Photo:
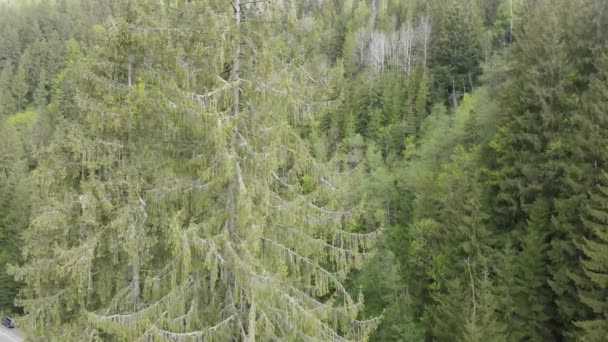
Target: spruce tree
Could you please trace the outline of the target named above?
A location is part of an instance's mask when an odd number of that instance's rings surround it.
[[[476,182],[475,158],[459,145],[452,157],[452,161],[443,165],[444,173],[439,176],[443,181],[445,203],[446,207],[442,212],[442,234],[444,242],[441,248],[446,252],[445,263],[452,266],[446,267],[444,275],[446,287],[436,299],[438,310],[434,313],[433,328],[435,336],[440,339],[475,340],[481,338],[481,334],[496,335],[494,324],[498,324],[494,317],[494,304],[487,279],[483,280],[487,288],[481,288],[483,275],[487,270],[486,263],[493,244],[492,232],[486,227],[487,215],[480,204],[480,189]],[[487,324],[488,332],[483,332],[479,324]],[[458,315],[458,310],[462,310],[464,314]]]
[[[5,117],[0,116],[0,285],[0,309],[13,311],[13,302],[18,290],[18,285],[7,271],[8,265],[14,265],[20,263],[21,232],[27,226],[29,202],[27,195],[27,171],[22,143],[14,126],[8,122]]]
[[[416,113],[416,117],[413,122],[411,126],[411,131],[417,131],[421,126],[422,121],[427,115],[427,107],[429,88],[429,77],[428,72],[425,68],[421,68],[417,90],[414,105],[413,111]]]
[[[480,63],[482,59],[479,32],[474,23],[480,19],[472,7],[473,1],[431,1],[431,6],[435,20],[433,25],[435,29],[433,49],[431,58],[433,79],[435,83],[434,98],[446,100],[455,108],[465,92],[470,92],[476,83],[481,71]]]
[[[426,116],[426,107],[428,88],[428,78],[427,71],[420,65],[413,74],[409,76],[408,92],[409,94],[408,98],[410,102],[406,112],[406,123],[407,133],[417,140],[418,138],[418,132],[421,126],[422,121]]]
[[[486,269],[481,272],[480,276],[477,280],[471,276],[471,284],[470,284],[472,295],[470,313],[469,319],[466,324],[463,341],[472,342],[494,341],[499,342],[507,341],[506,326],[497,316],[498,299],[492,291],[495,285],[490,278],[489,271]]]
[[[20,63],[11,83],[11,89],[13,93],[16,98],[17,103],[16,110],[22,110],[27,102],[26,96],[29,92],[28,76],[28,72],[26,64],[27,60],[24,60],[23,63]]]
[[[590,233],[580,246],[583,256],[581,261],[586,279],[578,282],[578,291],[581,302],[592,310],[593,316],[586,320],[574,323],[583,330],[581,341],[604,341],[608,336],[608,293],[608,173],[602,172],[595,190],[590,195],[585,213],[582,218],[583,222]]]
[[[14,97],[10,89],[11,84],[13,77],[12,72],[12,68],[9,62],[5,62],[0,73],[0,115],[4,115],[9,114],[14,112],[16,108],[16,105]]]
[[[550,340],[554,339],[551,323],[553,294],[548,284],[548,260],[547,251],[549,247],[547,240],[547,230],[548,224],[547,220],[548,204],[541,200],[537,200],[532,206],[524,235],[521,240],[521,251],[517,256],[515,265],[515,303],[513,312],[517,317],[517,322],[513,327],[514,340]]]
[[[541,262],[550,262],[549,268],[540,273],[525,275],[534,279],[522,280],[530,284],[525,291],[529,297],[526,301],[541,300],[535,310],[530,310],[524,302],[518,315],[524,315],[528,310],[537,317],[527,317],[536,323],[525,324],[522,328],[525,333],[538,338],[555,338],[555,322],[567,327],[576,315],[577,307],[573,283],[569,275],[575,272],[576,249],[572,242],[576,235],[576,227],[559,216],[571,216],[573,210],[566,210],[560,202],[560,197],[565,197],[568,189],[563,185],[564,165],[573,164],[563,149],[568,143],[562,139],[564,132],[568,129],[576,97],[575,88],[562,81],[565,77],[569,58],[569,52],[563,38],[568,29],[565,18],[569,1],[562,1],[557,5],[550,1],[539,1],[529,8],[526,19],[516,31],[516,39],[509,51],[509,69],[514,71],[513,76],[501,81],[499,102],[504,111],[500,118],[498,131],[490,145],[496,154],[498,167],[490,174],[498,188],[496,205],[494,214],[504,230],[510,231],[532,244],[517,257],[522,261],[529,257],[529,267],[540,267]],[[539,217],[529,222],[534,216],[531,210],[536,207],[536,203],[545,203],[548,209],[543,220]],[[530,235],[542,233],[533,231],[529,227],[535,220],[546,237]],[[551,241],[549,248],[533,246],[547,239]],[[547,292],[544,282],[548,282],[553,294]],[[569,328],[559,331],[560,335]]]
[[[589,91],[581,97],[581,105],[572,120],[576,128],[569,138],[572,142],[568,147],[572,152],[574,162],[566,168],[567,174],[565,185],[572,194],[570,202],[577,205],[578,219],[571,219],[579,228],[579,233],[572,243],[576,243],[582,260],[576,272],[571,272],[570,277],[576,284],[578,304],[577,311],[584,313],[575,316],[576,331],[572,334],[581,340],[598,341],[606,337],[605,319],[602,323],[602,303],[605,303],[606,292],[592,275],[595,271],[602,273],[601,266],[596,263],[594,268],[594,258],[601,258],[599,251],[603,242],[601,232],[604,189],[606,183],[605,166],[605,145],[608,140],[606,115],[608,94],[606,86],[608,58],[604,55],[605,47],[600,46],[591,54],[597,72],[589,78]],[[589,188],[589,198],[583,194]]]
[[[549,209],[547,202],[537,201],[530,210],[531,216],[527,223],[526,230],[519,242],[521,251],[517,252],[516,246],[509,239],[502,251],[498,256],[496,264],[496,280],[491,291],[496,300],[496,308],[497,318],[501,325],[504,325],[504,336],[507,341],[538,340],[551,340],[555,338],[553,334],[554,324],[551,320],[553,312],[552,301],[554,296],[548,283],[548,260],[547,251],[549,247],[547,240],[547,230],[548,224],[546,214]]]
[[[431,319],[432,326],[430,332],[433,339],[443,341],[460,341],[465,339],[465,333],[467,326],[467,321],[472,318],[470,314],[473,307],[469,306],[472,301],[468,280],[466,283],[458,277],[452,277],[444,281],[444,288],[442,292],[433,295],[433,305],[428,305],[427,311]],[[464,265],[464,260],[460,262]]]
[[[515,311],[517,303],[516,297],[519,292],[516,283],[516,274],[517,270],[516,263],[517,254],[512,241],[508,236],[507,240],[502,250],[497,253],[496,258],[496,264],[494,268],[496,273],[495,284],[491,290],[497,301],[496,312],[498,320],[505,325],[505,330],[504,334],[507,341],[515,341],[518,332],[513,328],[519,323],[520,318],[516,316]]]
[[[580,339],[580,330],[571,323],[588,319],[594,315],[587,305],[581,302],[576,288],[581,286],[580,280],[586,277],[579,261],[582,256],[580,249],[577,245],[581,243],[582,238],[589,235],[588,229],[582,221],[580,216],[585,216],[586,194],[595,190],[595,184],[602,181],[600,171],[604,169],[605,149],[607,138],[606,101],[608,97],[606,90],[606,48],[608,41],[604,33],[608,27],[606,23],[608,15],[604,10],[606,3],[598,0],[583,0],[574,2],[566,1],[560,7],[560,19],[563,24],[563,48],[568,55],[568,67],[564,71],[563,83],[564,89],[558,101],[568,106],[562,106],[562,111],[569,114],[563,118],[563,124],[560,136],[555,139],[551,147],[551,153],[564,159],[559,163],[555,163],[555,167],[561,175],[559,182],[559,194],[555,200],[556,214],[553,220],[553,226],[556,233],[553,239],[550,254],[552,267],[550,271],[553,276],[551,286],[557,295],[556,302],[559,308],[560,320],[564,334],[571,339]]]
[[[40,107],[47,105],[49,93],[48,88],[48,83],[46,71],[42,70],[39,77],[37,86],[33,94],[34,103]]]
[[[151,339],[161,341],[226,340],[365,340],[378,320],[357,320],[363,298],[353,298],[343,285],[347,273],[360,265],[377,234],[349,230],[359,208],[342,208],[340,187],[357,173],[337,158],[324,164],[314,158],[297,128],[314,120],[324,107],[323,92],[327,75],[310,75],[306,62],[298,59],[307,47],[298,44],[310,28],[290,4],[229,1],[182,1],[177,5],[141,0],[121,2],[114,16],[99,35],[101,39],[86,56],[69,66],[77,77],[75,100],[81,115],[62,120],[49,147],[40,154],[35,175],[38,197],[33,222],[25,235],[27,263],[13,272],[28,285],[19,302],[36,332],[68,341],[90,339],[130,341]]]
[[[8,19],[6,22],[6,26],[3,27],[2,34],[0,39],[2,42],[3,48],[0,52],[0,61],[2,64],[9,63],[14,68],[18,67],[19,62],[19,58],[21,54],[24,43],[25,42],[21,41],[17,27],[10,27]]]

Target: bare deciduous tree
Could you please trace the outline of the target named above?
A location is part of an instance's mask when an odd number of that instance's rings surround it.
[[[416,64],[421,63],[425,69],[428,58],[428,51],[431,35],[431,24],[428,16],[421,14],[415,27],[411,22],[404,23],[400,28],[389,35],[385,32],[380,30],[372,29],[369,35],[365,34],[366,29],[360,29],[356,34],[356,53],[359,58],[360,63],[370,67],[376,72],[383,72],[386,66],[398,68],[408,75]],[[369,40],[365,39],[369,36]]]

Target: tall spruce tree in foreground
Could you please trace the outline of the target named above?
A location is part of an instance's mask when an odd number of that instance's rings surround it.
[[[590,195],[586,213],[583,217],[583,222],[590,232],[590,237],[581,244],[581,249],[583,253],[582,265],[587,279],[584,283],[581,279],[578,283],[580,301],[592,309],[593,315],[589,320],[576,322],[577,326],[583,330],[581,341],[604,341],[608,336],[608,294],[608,173],[602,172],[601,181]]]
[[[576,249],[572,241],[577,232],[575,226],[553,218],[572,214],[559,207],[560,199],[566,195],[566,187],[560,185],[563,179],[562,166],[573,162],[559,149],[573,109],[574,90],[562,81],[568,64],[568,49],[563,37],[568,28],[564,19],[569,1],[539,1],[530,6],[526,21],[516,31],[515,42],[509,52],[512,59],[509,63],[515,77],[506,80],[500,87],[503,91],[499,102],[504,111],[499,120],[499,128],[491,144],[497,159],[496,182],[498,189],[495,215],[504,229],[513,231],[514,235],[521,237],[522,252],[518,254],[518,268],[524,270],[536,269],[536,272],[516,272],[517,286],[521,293],[514,295],[513,335],[517,341],[522,338],[543,339],[559,338],[566,329],[557,332],[556,327],[569,325],[575,315],[574,289],[569,276],[577,270]],[[546,210],[537,210],[540,203],[546,203]],[[550,241],[548,247],[543,241]],[[512,309],[502,308],[506,312]]]
[[[357,208],[341,209],[339,187],[357,173],[338,159],[324,165],[315,159],[299,128],[312,128],[327,102],[322,99],[328,76],[310,74],[302,39],[315,31],[314,17],[299,18],[295,4],[228,1],[184,1],[170,5],[146,0],[124,1],[107,25],[96,29],[100,39],[89,55],[70,66],[78,84],[77,102],[82,115],[62,120],[49,147],[40,152],[35,177],[39,199],[35,206],[35,216],[25,236],[25,265],[13,271],[27,285],[18,304],[23,306],[33,330],[63,341],[104,340],[133,341],[234,341],[365,340],[378,320],[357,321],[363,300],[352,298],[342,285],[348,271],[360,265],[376,234],[349,231],[350,222],[357,217]]]
[[[581,177],[588,177],[592,173],[594,182],[581,212],[580,219],[585,229],[585,239],[577,240],[579,249],[581,253],[582,274],[573,277],[576,283],[580,302],[591,310],[590,315],[578,320],[574,324],[583,331],[579,338],[584,341],[598,341],[605,340],[608,336],[608,318],[606,314],[608,309],[608,238],[608,189],[608,175],[604,170],[606,166],[606,157],[605,147],[608,140],[606,111],[608,111],[608,88],[606,84],[608,77],[608,57],[605,53],[607,47],[601,46],[596,48],[596,68],[598,72],[590,79],[588,94],[585,98],[584,105],[574,118],[577,125],[580,129],[578,138],[573,146],[578,147],[577,154],[583,156],[586,168],[580,171]]]

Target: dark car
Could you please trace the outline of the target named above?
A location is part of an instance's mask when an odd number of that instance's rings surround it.
[[[14,321],[11,317],[6,317],[2,319],[2,324],[7,327],[10,328],[15,328]]]

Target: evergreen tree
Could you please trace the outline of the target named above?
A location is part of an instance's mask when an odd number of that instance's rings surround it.
[[[28,214],[27,182],[26,165],[23,153],[23,149],[16,130],[4,117],[0,117],[0,252],[0,307],[4,310],[14,310],[13,302],[18,290],[18,285],[7,272],[7,265],[20,263],[21,231],[27,226]]]
[[[73,118],[77,116],[79,112],[76,101],[76,96],[77,86],[76,81],[79,76],[78,74],[77,63],[82,57],[82,53],[80,45],[76,40],[70,39],[66,44],[65,64],[66,68],[53,79],[51,92],[51,96],[53,100],[53,104],[56,108],[57,111],[67,118]]]
[[[43,68],[40,75],[38,80],[38,84],[35,90],[33,95],[34,101],[38,107],[45,106],[48,102],[48,98],[49,94],[48,87],[48,83],[46,71],[45,72]]]
[[[590,195],[583,221],[590,233],[589,238],[585,239],[580,247],[584,257],[581,261],[585,276],[589,278],[578,282],[578,289],[581,302],[589,307],[594,315],[588,320],[576,322],[577,326],[583,330],[581,341],[604,341],[608,335],[608,303],[606,299],[608,294],[608,173],[602,172],[600,180],[596,188]]]
[[[517,253],[510,238],[509,237],[503,249],[496,257],[495,276],[496,281],[491,290],[497,300],[496,312],[498,321],[505,325],[504,335],[507,341],[516,341],[517,331],[513,328],[518,325],[520,318],[516,316],[515,312],[517,305],[517,301],[516,297],[518,293],[516,275],[517,270],[516,263]]]
[[[5,62],[3,67],[0,73],[0,115],[13,113],[16,108],[15,100],[11,91],[10,87],[13,77],[12,72],[12,68],[9,62]]]
[[[567,188],[562,185],[564,165],[573,163],[564,152],[562,135],[569,126],[569,118],[575,107],[576,89],[561,81],[568,70],[568,48],[563,38],[568,29],[564,19],[570,5],[567,0],[557,5],[550,1],[540,1],[531,6],[522,25],[516,30],[517,34],[509,55],[511,59],[509,68],[514,71],[514,77],[503,80],[499,88],[501,94],[500,105],[506,111],[500,118],[498,131],[490,144],[496,154],[495,172],[490,173],[498,189],[494,216],[503,228],[527,239],[532,247],[524,248],[518,259],[522,260],[527,253],[532,253],[529,261],[538,267],[546,261],[550,262],[549,268],[522,282],[531,284],[525,291],[527,295],[540,300],[536,310],[530,310],[529,304],[522,304],[519,315],[531,313],[535,317],[527,317],[536,323],[531,326],[523,326],[524,333],[539,338],[556,338],[554,321],[564,326],[570,326],[580,305],[576,304],[574,288],[570,275],[576,272],[577,253],[573,243],[578,230],[570,221],[576,205],[565,207],[559,197],[567,197]],[[526,221],[534,217],[530,210],[540,201],[547,205],[546,217],[533,219],[547,236],[533,236],[542,232],[533,232]],[[550,249],[533,245],[541,243],[546,239],[551,239]],[[545,281],[549,282],[553,294],[546,292]],[[563,336],[568,327],[558,333]],[[538,255],[542,250],[546,255]],[[533,296],[532,291],[540,291]]]
[[[416,94],[414,105],[413,112],[416,113],[416,118],[412,120],[411,130],[410,130],[415,137],[420,127],[423,120],[427,115],[427,107],[429,87],[429,77],[427,69],[423,69],[420,73],[420,79],[418,83],[418,88]]]
[[[606,133],[605,102],[608,97],[605,89],[606,71],[605,73],[607,37],[601,33],[608,27],[605,21],[608,17],[603,10],[605,3],[597,0],[583,0],[575,2],[566,2],[559,8],[562,10],[560,19],[564,24],[564,46],[570,61],[564,71],[564,92],[558,98],[566,105],[562,111],[570,113],[564,120],[560,136],[553,141],[551,148],[552,156],[560,156],[565,160],[555,166],[560,170],[559,195],[555,201],[556,213],[553,223],[553,228],[556,233],[553,239],[550,253],[552,278],[551,285],[557,295],[556,302],[558,306],[563,333],[570,339],[580,339],[577,328],[571,322],[586,320],[591,314],[588,307],[581,302],[577,293],[576,280],[584,276],[580,263],[581,254],[576,245],[581,242],[582,237],[587,235],[587,230],[580,218],[585,212],[586,195],[598,180],[600,171],[603,167],[604,149],[600,148],[608,141]],[[590,22],[584,18],[598,17]]]
[[[416,71],[416,72],[409,76],[408,92],[409,94],[409,108],[407,108],[406,121],[407,133],[417,140],[418,138],[418,132],[421,126],[421,124],[426,115],[426,106],[428,87],[428,76],[426,71],[420,65]]]
[[[491,296],[489,288],[480,289],[480,285],[485,268],[486,259],[494,243],[492,235],[486,226],[487,216],[484,212],[480,202],[480,190],[476,183],[475,159],[459,145],[451,158],[451,162],[442,165],[443,172],[440,176],[444,183],[445,208],[441,215],[443,229],[442,232],[444,243],[442,247],[446,254],[445,261],[449,266],[444,273],[446,288],[435,300],[438,308],[433,314],[433,324],[434,336],[439,339],[474,340],[480,338],[483,333],[478,325],[480,319],[486,320],[489,335],[498,333],[491,333],[494,311]],[[458,316],[458,310],[463,310],[466,314]],[[486,307],[482,307],[481,300],[488,301],[483,303]]]
[[[554,340],[553,332],[554,326],[550,320],[554,316],[552,304],[553,294],[548,283],[548,260],[547,251],[549,247],[547,240],[547,228],[549,224],[546,217],[548,209],[547,202],[537,201],[530,210],[531,216],[527,224],[525,233],[520,239],[521,251],[517,253],[513,245],[508,242],[499,256],[496,269],[497,278],[494,287],[491,291],[497,300],[496,310],[499,322],[505,326],[504,335],[507,341],[538,340]]]
[[[473,309],[471,304],[473,300],[471,297],[469,285],[458,278],[445,279],[445,289],[441,292],[434,295],[433,298],[434,305],[429,307],[427,311],[430,317],[432,326],[430,330],[431,338],[436,340],[447,341],[460,341],[465,339],[465,330],[467,327],[467,320],[471,319]]]
[[[21,111],[24,107],[27,101],[26,97],[29,91],[29,86],[27,76],[27,71],[26,60],[24,60],[23,63],[20,63],[11,83],[11,89],[17,101],[17,109]]]
[[[460,239],[459,246],[466,257],[472,259],[476,270],[480,265],[481,261],[487,257],[490,253],[493,243],[492,233],[485,225],[488,215],[484,213],[479,200],[479,190],[471,189],[468,195],[470,197],[466,199],[459,211],[458,225],[456,234]]]
[[[530,218],[527,223],[526,230],[521,242],[521,252],[517,255],[515,267],[515,304],[513,312],[517,319],[513,332],[514,340],[554,340],[553,329],[551,320],[553,316],[552,307],[553,295],[548,285],[548,260],[547,251],[549,247],[547,240],[547,230],[548,224],[547,220],[548,204],[541,200],[537,200],[530,210]]]
[[[19,302],[36,333],[77,341],[94,337],[103,340],[131,340],[151,338],[155,340],[365,340],[377,323],[377,319],[357,320],[363,301],[352,297],[342,284],[350,270],[360,267],[376,233],[349,231],[358,209],[341,209],[340,184],[357,173],[338,159],[324,164],[315,159],[297,129],[317,115],[324,89],[307,72],[311,65],[296,63],[297,57],[305,54],[305,47],[289,41],[282,24],[289,26],[297,39],[302,39],[297,14],[284,7],[234,1],[190,1],[173,8],[152,1],[123,1],[114,18],[90,54],[70,67],[78,77],[76,102],[82,115],[62,120],[50,145],[40,155],[35,175],[37,192],[34,219],[25,235],[27,263],[13,272],[28,285]]]
[[[471,277],[472,302],[471,314],[466,326],[463,340],[469,342],[496,341],[496,342],[507,341],[506,330],[506,326],[503,321],[499,320],[496,312],[498,305],[498,299],[492,292],[493,287],[497,286],[491,281],[488,270],[484,270],[476,284],[474,283],[475,279]]]
[[[321,340],[426,341],[606,341],[607,201],[606,147],[608,143],[608,3],[603,0],[389,0],[377,1],[115,0],[0,1],[0,310],[10,311],[22,281],[26,285],[16,302],[26,313],[20,325],[33,327],[34,335],[62,341]],[[372,249],[376,226],[387,227],[380,243]],[[359,290],[367,304],[352,294]],[[30,196],[31,175],[35,192]]]
[[[21,54],[23,42],[21,40],[18,32],[16,27],[11,27],[11,20],[2,20],[5,25],[2,30],[2,34],[0,37],[0,41],[2,44],[3,48],[0,52],[0,63],[4,66],[7,62],[14,68],[18,67],[19,62],[19,58]],[[6,17],[10,17],[11,11],[2,11]]]
[[[431,3],[435,18],[433,25],[435,29],[433,52],[431,59],[433,64],[432,71],[436,99],[449,99],[449,103],[456,109],[459,100],[467,91],[471,92],[481,72],[482,53],[479,32],[475,24],[480,19],[472,6],[473,1],[437,1]]]

